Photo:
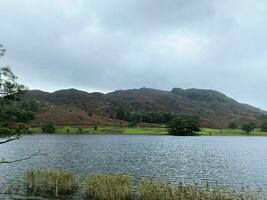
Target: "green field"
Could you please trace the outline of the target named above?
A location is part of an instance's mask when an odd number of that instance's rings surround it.
[[[219,136],[267,136],[267,132],[263,132],[259,130],[261,129],[256,129],[253,131],[248,135],[247,133],[240,129],[219,129],[203,128],[200,133],[200,135],[204,135]]]
[[[80,129],[76,127],[67,126],[63,126],[65,127],[56,127],[56,133],[61,134],[70,134],[79,133],[90,134],[94,134],[103,133],[101,134],[108,133],[110,134],[115,133],[113,134],[117,133],[131,135],[131,134],[135,135],[139,134],[158,135],[167,135],[168,133],[166,128],[158,128],[138,127],[132,127],[134,128],[115,126],[99,126],[96,131],[93,127],[82,128],[82,130],[78,130]],[[42,129],[39,127],[35,128],[31,128],[31,132],[34,133],[42,133]]]
[[[168,133],[167,128],[145,127],[131,127],[109,126],[99,126],[96,131],[93,127],[82,128],[80,131],[78,127],[67,126],[62,126],[60,127],[56,127],[56,133],[61,134],[73,134],[77,133],[92,134],[103,134],[107,133],[110,134],[114,133],[115,134],[138,135],[168,135]],[[202,128],[201,132],[199,132],[199,135],[203,136],[267,136],[267,132],[261,132],[258,128],[253,131],[248,135],[247,134],[247,133],[240,129],[220,129]],[[42,129],[39,127],[35,128],[31,128],[31,132],[34,133],[42,133]]]

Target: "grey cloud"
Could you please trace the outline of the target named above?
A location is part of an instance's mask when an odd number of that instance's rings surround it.
[[[52,1],[30,0],[26,1],[20,0],[1,0],[0,5],[0,42],[4,44],[7,49],[7,54],[5,58],[0,60],[0,64],[10,64],[23,82],[32,88],[37,88],[45,90],[53,90],[71,87],[87,90],[111,91],[117,89],[136,88],[145,86],[168,90],[174,87],[216,89],[229,95],[242,102],[249,103],[267,110],[266,95],[267,84],[266,51],[267,40],[266,33],[267,3],[262,0],[217,0],[213,1],[207,0],[161,0],[157,1],[147,0],[140,1],[134,0],[105,0],[101,1],[93,0],[58,0]]]

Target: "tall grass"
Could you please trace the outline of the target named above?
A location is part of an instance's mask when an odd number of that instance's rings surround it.
[[[28,195],[40,196],[47,197],[57,197],[63,195],[71,195],[74,193],[76,186],[76,182],[73,173],[64,171],[41,170],[28,170],[25,183],[26,184],[26,188]]]
[[[137,183],[137,188],[132,185],[130,176],[120,175],[95,175],[89,176],[83,181],[77,183],[74,176],[72,173],[63,171],[43,170],[29,170],[25,178],[25,187],[27,195],[48,198],[55,198],[68,199],[74,196],[73,194],[77,195],[79,199],[100,200],[129,200],[133,199],[142,200],[262,200],[266,199],[263,192],[255,192],[247,190],[239,191],[231,191],[217,187],[201,186],[195,184],[185,185],[181,183],[176,185],[174,185],[163,182],[152,181],[144,180]]]
[[[95,176],[88,177],[85,182],[85,191],[86,199],[103,200],[128,200],[132,199],[131,179],[129,176],[119,175],[93,175]]]
[[[224,190],[217,187],[211,188],[207,186],[203,187],[200,187],[194,184],[192,185],[187,185],[179,184],[175,186],[173,185],[162,182],[148,181],[143,181],[138,184],[138,195],[140,200],[254,200],[265,199],[261,194],[255,193],[238,193],[231,191]]]

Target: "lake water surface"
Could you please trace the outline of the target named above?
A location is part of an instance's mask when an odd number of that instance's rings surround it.
[[[0,145],[0,159],[4,158],[8,160],[17,159],[28,155],[40,150],[42,152],[47,153],[47,156],[39,156],[26,161],[14,164],[4,165],[0,165],[0,183],[2,184],[8,180],[23,175],[30,168],[42,168],[71,170],[81,177],[94,173],[113,173],[128,174],[132,176],[136,179],[144,178],[165,180],[173,183],[181,181],[187,183],[197,182],[202,183],[209,181],[210,183],[233,187],[239,189],[243,186],[248,186],[253,189],[261,187],[266,193],[267,189],[267,137],[185,137],[163,136],[116,135],[63,135],[42,134],[26,136],[19,140],[4,145]]]

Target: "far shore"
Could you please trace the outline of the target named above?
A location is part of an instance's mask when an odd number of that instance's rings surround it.
[[[71,126],[68,125],[64,126],[56,126],[56,130],[54,134],[109,134],[113,134],[136,135],[169,135],[168,130],[167,128],[163,127],[136,127],[114,126],[97,126],[96,130],[94,126],[87,127],[83,127]],[[206,128],[202,128],[200,132],[196,134],[199,136],[267,136],[267,132],[263,132],[259,129],[256,129],[248,134],[242,130],[240,129],[222,129]],[[31,133],[36,134],[43,133],[42,128],[40,127],[30,128]]]

